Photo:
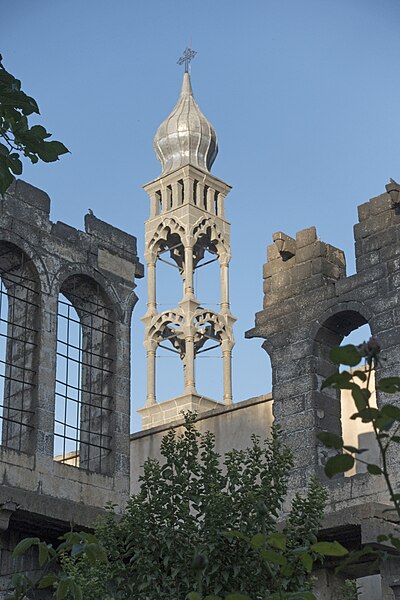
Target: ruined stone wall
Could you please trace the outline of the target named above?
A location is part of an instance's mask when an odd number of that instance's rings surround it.
[[[335,370],[329,358],[330,348],[341,343],[345,336],[367,322],[372,333],[380,339],[384,361],[378,370],[377,376],[400,375],[400,186],[393,182],[386,186],[387,192],[358,207],[359,222],[354,227],[357,273],[346,278],[345,256],[341,250],[319,240],[314,227],[297,232],[295,239],[281,232],[274,234],[272,245],[268,246],[267,262],[264,266],[264,309],[256,315],[255,328],[247,332],[246,336],[264,338],[263,346],[271,359],[273,375],[273,414],[282,427],[284,437],[294,454],[295,465],[290,484],[293,492],[303,489],[313,474],[322,475],[328,452],[316,441],[318,432],[324,430],[341,433],[340,397],[334,390],[320,391],[322,380]],[[376,540],[376,535],[394,527],[382,517],[382,510],[389,501],[382,478],[373,478],[366,474],[357,474],[352,477],[338,477],[326,484],[330,492],[329,516],[326,523],[326,531],[330,531],[332,538],[359,545]],[[399,456],[391,456],[394,481],[399,479]],[[378,394],[377,401],[379,405],[387,400],[383,394]],[[326,589],[320,597],[326,599],[333,598]],[[356,576],[372,574],[366,570]],[[389,589],[384,597],[392,597]]]
[[[131,313],[136,302],[134,278],[143,276],[143,268],[137,258],[136,239],[89,214],[85,216],[85,233],[60,222],[52,223],[49,218],[50,200],[46,193],[18,180],[0,201],[0,275],[7,293],[1,295],[8,302],[7,324],[2,334],[6,340],[4,380],[0,461],[0,595],[13,571],[26,568],[23,562],[18,566],[9,558],[16,539],[32,534],[54,539],[73,523],[78,528],[89,528],[108,501],[122,509],[129,494],[130,360],[130,329]],[[107,373],[94,381],[90,393],[82,391],[83,406],[80,417],[81,437],[81,455],[77,462],[54,460],[55,395],[59,385],[56,381],[58,299],[60,292],[69,298],[81,321],[83,333],[83,345],[78,363],[84,383],[85,371],[97,369]],[[98,439],[102,439],[103,461],[87,458],[87,448],[100,447]],[[96,323],[107,322],[107,348],[100,338]],[[94,401],[95,396],[107,398],[105,408]],[[93,307],[97,307],[96,320],[86,316],[93,313]],[[107,363],[107,369],[97,364],[100,358]],[[29,570],[36,568],[28,556]],[[23,341],[19,333],[22,329],[26,333]]]

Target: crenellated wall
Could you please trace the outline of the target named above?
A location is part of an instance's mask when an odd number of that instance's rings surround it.
[[[290,484],[293,493],[302,489],[315,473],[324,479],[323,468],[329,453],[317,440],[318,432],[324,430],[341,433],[341,399],[335,390],[321,390],[321,383],[335,368],[329,358],[330,350],[352,331],[368,323],[373,335],[377,336],[381,344],[383,361],[376,376],[400,375],[400,186],[392,181],[386,187],[386,192],[358,207],[359,222],[354,227],[357,273],[347,277],[344,252],[319,240],[314,227],[297,232],[295,240],[281,231],[273,235],[273,244],[268,246],[267,262],[264,266],[264,295],[263,310],[256,314],[255,327],[246,333],[246,337],[260,337],[264,339],[263,346],[271,359],[273,376],[273,415],[282,427],[283,434],[294,455],[295,465]],[[382,511],[389,501],[383,480],[364,474],[357,474],[352,477],[340,477],[326,483],[331,494],[325,530],[331,537],[349,543],[363,544],[376,541],[376,534],[395,529],[384,517]],[[320,599],[335,598],[335,583],[321,584]],[[391,455],[391,467],[394,480],[398,480],[400,456]],[[394,598],[387,578],[382,583],[382,598]],[[369,566],[364,564],[364,570],[348,574],[352,576],[370,575]],[[378,394],[377,404],[387,401],[383,394]]]
[[[293,484],[297,489],[303,487],[309,476],[323,465],[324,455],[316,443],[316,433],[321,430],[340,431],[340,400],[334,393],[320,391],[321,382],[334,368],[328,357],[331,347],[340,343],[345,336],[367,322],[373,334],[379,337],[386,359],[379,374],[400,373],[400,322],[399,301],[400,279],[400,212],[397,204],[398,186],[389,183],[388,192],[359,207],[359,222],[355,227],[357,273],[347,278],[344,252],[319,240],[314,227],[298,232],[295,239],[279,232],[273,236],[274,243],[268,247],[267,262],[264,266],[264,297],[263,310],[257,314],[255,328],[247,332],[246,336],[265,338],[263,346],[271,358],[273,375],[274,416],[282,425],[287,441],[295,452],[296,474]]]

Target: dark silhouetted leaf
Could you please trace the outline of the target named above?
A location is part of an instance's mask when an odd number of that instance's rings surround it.
[[[330,458],[329,458],[325,466],[325,471],[326,475],[330,478],[337,474],[345,472],[351,469],[354,465],[354,459],[351,455],[347,454],[339,454],[335,456]]]

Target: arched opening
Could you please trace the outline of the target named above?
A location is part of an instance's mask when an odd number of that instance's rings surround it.
[[[184,247],[181,238],[177,233],[172,233],[170,229],[164,240],[159,241],[156,249],[157,253],[156,293],[157,303],[160,312],[167,309],[176,307],[182,298],[183,282],[182,276],[184,263]]]
[[[113,358],[115,350],[113,310],[103,290],[96,282],[86,276],[76,275],[66,280],[61,287],[58,308],[57,351],[54,445],[55,460],[92,471],[107,473],[111,470],[110,458],[112,446],[113,421]]]
[[[346,445],[367,449],[363,454],[361,458],[365,461],[370,463],[379,464],[379,448],[373,430],[372,423],[362,423],[360,419],[352,420],[351,416],[357,411],[353,401],[350,390],[342,390],[340,395],[341,407],[341,417],[342,435]],[[343,338],[341,346],[351,344],[356,346],[368,340],[371,336],[371,330],[368,324],[364,324]],[[352,470],[346,472],[345,476],[350,476],[361,473],[366,472],[367,468],[365,464],[357,461]],[[376,404],[375,381],[373,376],[370,382],[370,389],[371,393],[370,402],[371,406],[375,408]],[[361,365],[355,369],[364,369],[365,367]],[[361,381],[357,379],[358,385],[363,385]]]
[[[171,348],[167,349],[167,344],[157,347],[156,361],[156,387],[157,401],[162,402],[182,395],[184,390],[183,369],[182,360],[178,352]]]
[[[216,401],[223,402],[223,362],[220,348],[214,348],[207,351],[205,347],[196,355],[195,362],[195,369],[197,385],[197,390],[199,394]]]
[[[33,451],[36,378],[37,362],[37,336],[39,328],[39,282],[36,271],[31,260],[21,249],[7,242],[0,242],[0,393],[1,445],[15,450],[29,453]]]
[[[357,345],[368,339],[371,335],[371,330],[365,317],[356,310],[345,310],[331,315],[320,328],[317,334],[315,342],[316,378],[317,387],[316,392],[317,405],[315,407],[320,429],[343,435],[346,444],[358,447],[371,447],[371,456],[376,454],[374,442],[371,436],[371,430],[368,424],[362,424],[357,421],[351,420],[351,416],[356,410],[351,395],[347,390],[342,392],[329,388],[321,391],[321,386],[325,378],[334,373],[335,367],[329,356],[332,347],[340,345],[350,344]],[[350,476],[362,471],[362,465],[357,465],[354,469],[345,475]],[[371,401],[376,403],[374,396]]]
[[[195,295],[204,307],[215,311],[219,311],[223,295],[221,284],[221,253],[223,250],[223,245],[217,238],[217,234],[207,222],[196,232],[197,240],[194,245],[193,252],[194,284]],[[226,292],[228,287],[228,282],[226,282]]]

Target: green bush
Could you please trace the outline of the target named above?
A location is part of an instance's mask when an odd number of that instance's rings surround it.
[[[108,565],[93,566],[81,557],[64,559],[64,568],[80,586],[85,600],[116,598],[120,600],[159,600],[184,599],[190,591],[223,596],[231,592],[247,593],[255,600],[278,592],[296,592],[311,589],[311,571],[313,560],[319,555],[311,550],[321,521],[326,495],[318,483],[312,483],[305,497],[296,496],[293,500],[284,531],[278,531],[277,525],[287,493],[287,484],[292,462],[290,451],[282,444],[277,428],[273,428],[271,439],[262,442],[254,435],[251,446],[245,450],[230,450],[222,462],[215,449],[215,439],[211,433],[200,434],[195,426],[195,416],[188,414],[183,434],[178,436],[173,429],[164,437],[161,447],[163,462],[152,459],[146,461],[140,481],[140,492],[131,498],[122,519],[118,519],[112,509],[96,529],[96,535],[108,555]]]

